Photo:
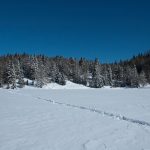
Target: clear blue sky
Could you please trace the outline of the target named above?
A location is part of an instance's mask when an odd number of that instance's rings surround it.
[[[4,1],[0,0],[0,54],[20,52],[35,53],[40,53],[52,56],[57,55],[79,57],[83,56],[91,59],[98,57],[103,62],[109,62],[130,57],[134,54],[150,49],[150,1],[142,0],[71,0],[23,0],[25,1],[17,0],[6,0]]]

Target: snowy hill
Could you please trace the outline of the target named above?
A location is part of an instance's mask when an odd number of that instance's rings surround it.
[[[70,81],[66,81],[66,85],[62,85],[52,82],[53,83],[49,83],[45,85],[41,88],[39,88],[31,86],[25,86],[25,89],[92,89],[81,84],[77,84]],[[30,79],[29,83],[33,82],[31,80]]]
[[[70,81],[66,81],[66,85],[60,85],[56,83],[51,83],[44,86],[43,85],[43,89],[90,89],[90,88],[83,85],[74,83]]]

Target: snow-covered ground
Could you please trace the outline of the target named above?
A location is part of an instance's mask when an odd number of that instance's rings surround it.
[[[43,89],[88,89],[90,88],[83,85],[79,84],[78,84],[68,81],[66,81],[66,85],[60,85],[56,83],[50,83],[44,86]]]
[[[47,90],[43,89],[24,89],[10,90],[0,89],[0,150],[150,150],[150,88],[140,89],[125,89],[117,88],[87,89],[83,88],[84,90],[74,88],[74,90],[61,89],[55,88]]]
[[[42,89],[92,89],[88,87],[81,84],[77,84],[70,81],[66,81],[66,85],[60,85],[56,83],[49,83],[43,86]],[[37,87],[30,85],[28,87],[26,84],[24,88],[27,89],[37,89]],[[31,85],[32,81],[32,80],[25,79],[25,81],[28,80]]]

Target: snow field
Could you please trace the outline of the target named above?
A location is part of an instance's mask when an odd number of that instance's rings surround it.
[[[0,150],[36,150],[75,150],[97,150],[101,149],[114,150],[126,150],[130,149],[135,150],[150,150],[150,127],[146,125],[130,122],[118,119],[114,116],[110,117],[102,113],[98,113],[88,110],[89,108],[123,116],[137,120],[148,122],[150,122],[150,101],[149,99],[150,93],[149,89],[102,89],[94,90],[96,89],[74,90],[43,90],[39,89],[33,90],[26,89],[10,90],[6,90],[0,89]],[[71,107],[76,106],[78,107]]]

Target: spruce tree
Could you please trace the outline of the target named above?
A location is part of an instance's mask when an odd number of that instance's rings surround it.
[[[98,59],[95,59],[94,66],[92,74],[92,83],[91,81],[90,86],[96,88],[100,88],[104,86],[104,81],[102,75],[100,73],[100,67]]]
[[[18,83],[20,88],[23,88],[25,84],[24,79],[23,71],[20,64],[19,60],[18,59],[17,66],[17,75]]]
[[[12,89],[16,88],[16,81],[17,77],[15,67],[13,62],[9,62],[7,66],[7,88],[12,88]]]
[[[141,71],[140,75],[139,73],[139,83],[141,86],[145,86],[147,83],[147,82],[144,71]]]
[[[131,70],[130,75],[131,83],[131,87],[139,87],[138,75],[137,70],[135,64]]]

